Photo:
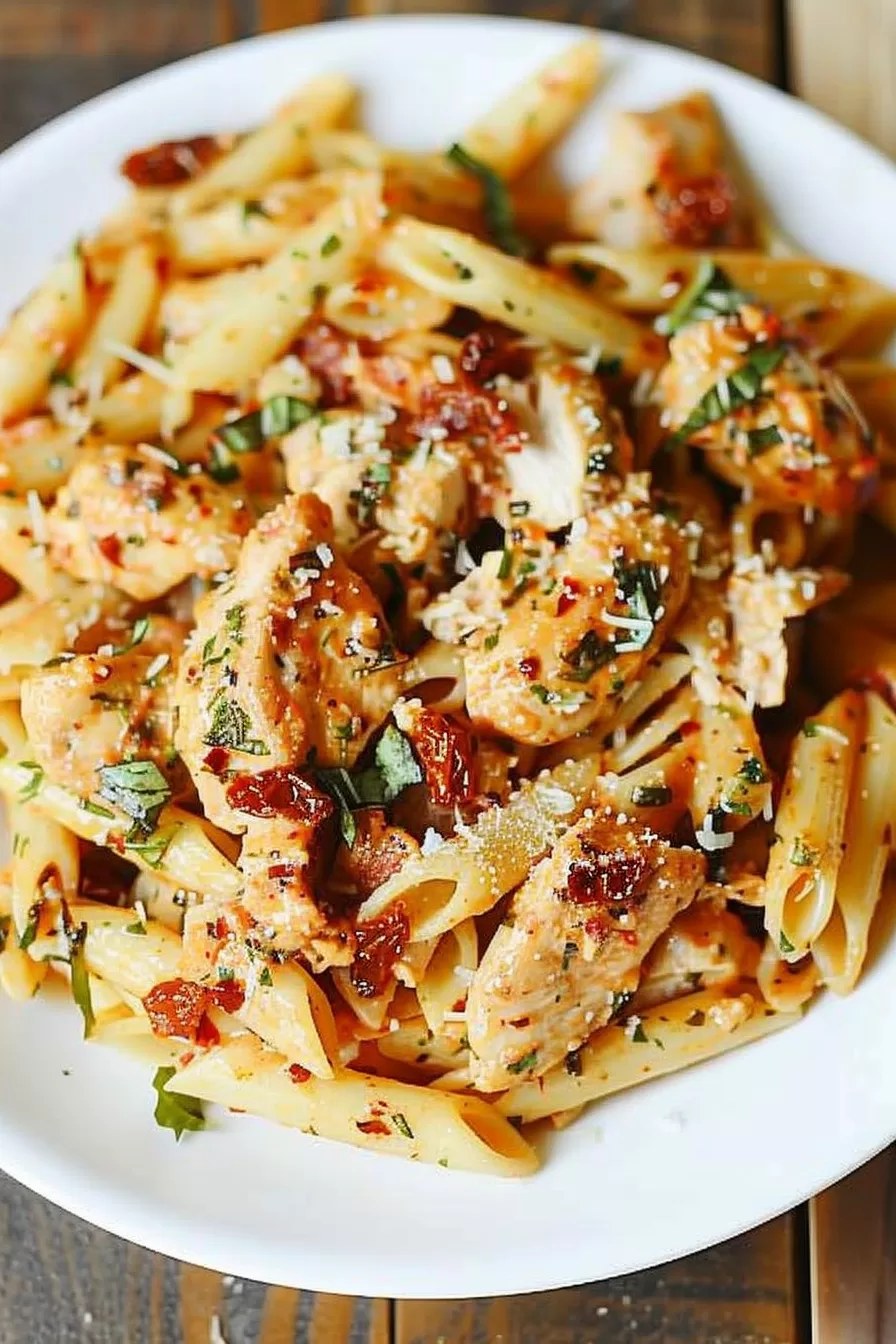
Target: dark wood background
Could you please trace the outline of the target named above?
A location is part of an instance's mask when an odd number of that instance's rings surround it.
[[[469,1302],[395,1302],[303,1293],[220,1276],[136,1248],[68,1216],[0,1174],[0,1344],[408,1344],[747,1344],[896,1344],[896,1165],[888,1152],[805,1207],[714,1249],[661,1268],[591,1286],[534,1296]],[[0,147],[108,87],[179,57],[256,32],[365,13],[484,8],[484,0],[318,0],[0,0]],[[690,48],[800,93],[893,151],[896,146],[896,0],[527,0],[499,0],[492,10],[612,28]]]

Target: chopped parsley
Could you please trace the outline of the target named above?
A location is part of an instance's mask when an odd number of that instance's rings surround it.
[[[739,369],[716,382],[701,398],[671,439],[672,445],[684,442],[692,435],[761,397],[764,379],[778,367],[787,353],[786,345],[756,345]]]
[[[486,651],[491,651],[496,647],[499,641],[500,635],[500,631],[495,631],[484,637],[483,646]]]
[[[88,798],[82,798],[79,803],[81,809],[91,814],[107,819],[114,820],[116,816],[114,812],[97,804]]]
[[[531,255],[533,248],[519,233],[515,226],[514,212],[508,188],[499,175],[488,165],[468,153],[458,142],[448,149],[446,157],[463,171],[479,180],[483,189],[483,212],[489,234],[493,242],[504,252],[517,257],[526,258]]]
[[[225,484],[238,479],[239,471],[231,456],[260,451],[269,439],[282,437],[314,415],[314,407],[305,400],[286,394],[279,394],[269,399],[258,409],[233,420],[224,422],[214,430],[210,443],[210,460],[207,467],[208,474],[220,483]]]
[[[692,322],[711,319],[721,315],[733,315],[748,298],[733,285],[728,275],[709,258],[704,256],[700,258],[696,272],[691,284],[686,287],[668,313],[657,319],[655,327],[661,334],[672,335],[682,327]]]
[[[572,941],[567,941],[564,947],[561,968],[564,972],[568,970],[572,960],[578,953],[578,944]]]
[[[113,646],[110,656],[120,656],[131,651],[143,642],[150,629],[150,617],[142,616],[133,625],[130,638],[121,645]]]
[[[273,984],[272,972],[268,966],[263,966],[258,977],[258,983],[264,987],[271,987]]]
[[[583,691],[570,692],[558,691],[547,687],[540,683],[535,683],[529,687],[530,692],[544,705],[556,705],[560,707],[571,708],[579,707],[593,697]]]
[[[512,1074],[518,1075],[531,1069],[536,1065],[538,1053],[536,1049],[533,1049],[514,1062],[507,1065],[507,1071]]]
[[[737,772],[739,777],[750,784],[757,785],[762,784],[768,781],[768,775],[761,761],[756,756],[750,756],[743,763]]]
[[[342,244],[340,237],[336,234],[330,234],[323,243],[320,250],[321,257],[328,257],[336,252],[341,248]]]
[[[779,935],[779,946],[780,952],[784,955],[792,954],[795,950],[795,947],[782,931]]]
[[[513,554],[511,550],[505,547],[503,551],[497,574],[498,580],[504,580],[510,577],[513,567]]]
[[[636,1043],[648,1043],[648,1038],[640,1021],[638,1021],[631,1036],[631,1040]]]
[[[85,953],[85,945],[87,933],[87,925],[83,922],[76,927],[72,926],[68,913],[67,906],[63,904],[63,918],[64,930],[68,951],[68,959],[71,971],[71,987],[74,1000],[81,1012],[84,1024],[84,1039],[90,1036],[95,1025],[95,1017],[92,1004],[88,970]]]
[[[185,1131],[198,1131],[204,1129],[206,1123],[202,1104],[199,1099],[165,1091],[166,1085],[174,1075],[176,1071],[171,1065],[158,1068],[151,1083],[157,1094],[157,1099],[154,1115],[155,1121],[161,1128],[172,1129],[178,1142]]]
[[[211,725],[203,740],[206,745],[222,747],[252,755],[266,755],[270,749],[258,739],[250,738],[251,722],[249,716],[242,707],[222,694],[214,702]]]
[[[612,994],[611,1007],[611,1019],[617,1019],[628,1006],[634,997],[633,992],[629,991],[614,991]]]
[[[406,1118],[402,1113],[396,1112],[393,1116],[393,1122],[397,1130],[407,1139],[414,1139],[414,1134]]]
[[[31,778],[23,785],[18,794],[19,801],[26,802],[35,798],[41,789],[44,778],[44,770],[38,763],[31,761],[18,762],[21,768],[30,771]]]
[[[97,772],[100,781],[98,791],[100,795],[131,817],[138,833],[149,834],[155,829],[162,809],[171,796],[171,789],[166,779],[154,761],[137,759],[115,765],[98,767]]]
[[[789,861],[792,865],[800,867],[812,867],[817,866],[820,860],[820,854],[819,850],[808,845],[801,837],[797,837],[794,841]]]
[[[243,631],[245,610],[243,604],[237,604],[225,611],[225,628],[229,637],[238,645],[243,644]]]
[[[242,220],[244,227],[254,217],[258,216],[264,218],[270,218],[269,213],[264,206],[261,200],[253,198],[243,201],[241,210]]]
[[[774,447],[782,443],[784,438],[777,426],[772,425],[748,430],[747,435],[748,453],[751,459]]]
[[[39,899],[28,908],[28,921],[18,940],[18,947],[25,952],[34,942],[37,936],[39,924],[43,906],[43,902]]]

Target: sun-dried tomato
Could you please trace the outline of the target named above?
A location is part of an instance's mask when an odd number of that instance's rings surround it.
[[[364,900],[398,870],[417,848],[412,839],[401,827],[390,825],[383,810],[378,808],[365,808],[355,814],[356,833],[352,849],[345,852],[344,865],[360,900]]]
[[[334,815],[336,805],[329,796],[316,788],[313,782],[299,771],[291,767],[276,767],[253,774],[239,774],[228,786],[226,793],[228,803],[235,809],[256,817],[284,817],[312,828],[320,827]]]
[[[432,801],[439,805],[449,806],[467,801],[473,797],[476,791],[473,740],[468,730],[450,717],[432,709],[424,708],[415,713],[409,735],[423,770]]]
[[[403,952],[409,937],[409,923],[404,906],[398,903],[379,918],[357,924],[355,928],[356,944],[355,958],[350,968],[351,983],[361,997],[373,998],[382,992],[391,977],[395,963]]]
[[[165,141],[144,149],[136,151],[127,157],[121,165],[121,173],[136,186],[143,188],[176,186],[190,180],[221,154],[221,145],[215,136],[199,136],[191,139]]]
[[[662,230],[669,245],[691,248],[705,247],[727,241],[733,220],[736,197],[732,182],[724,172],[688,178],[668,177],[654,195],[654,201],[660,214]]]
[[[580,905],[598,905],[626,904],[640,895],[651,866],[644,855],[636,851],[618,851],[585,853],[570,864],[565,889],[560,893],[561,899]]]
[[[206,987],[177,977],[154,986],[142,1000],[155,1035],[166,1037],[177,1037],[192,1041],[196,1040],[202,1019],[209,1002],[209,992]]]
[[[492,380],[500,373],[515,379],[524,379],[531,369],[531,352],[521,345],[518,336],[498,323],[484,323],[466,336],[462,344],[459,360],[461,370],[480,385]]]

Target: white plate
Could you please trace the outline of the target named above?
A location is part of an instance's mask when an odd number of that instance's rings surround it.
[[[350,1149],[240,1117],[221,1117],[214,1129],[175,1146],[171,1134],[154,1128],[149,1071],[79,1040],[79,1015],[53,994],[0,1008],[0,1161],[11,1174],[70,1211],[153,1249],[229,1273],[330,1292],[411,1297],[462,1297],[544,1289],[636,1270],[724,1239],[800,1201],[871,1156],[896,1135],[896,1070],[892,1066],[892,1023],[896,1017],[896,941],[890,942],[846,1001],[825,995],[798,1027],[716,1061],[602,1103],[552,1140],[543,1170],[532,1180],[509,1182],[427,1168]],[[100,98],[29,138],[0,159],[0,312],[20,298],[73,235],[94,225],[121,190],[114,168],[129,149],[168,137],[252,124],[306,77],[325,69],[342,70],[364,89],[364,123],[384,139],[418,148],[446,144],[500,92],[579,35],[582,30],[513,20],[433,17],[355,21],[258,39],[183,62]],[[775,212],[787,230],[820,256],[859,267],[896,286],[896,173],[881,156],[807,108],[741,75],[688,54],[609,35],[604,39],[611,73],[595,105],[562,147],[560,165],[575,178],[593,170],[608,107],[647,106],[699,86],[713,93]]]

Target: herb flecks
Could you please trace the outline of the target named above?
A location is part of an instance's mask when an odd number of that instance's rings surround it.
[[[148,834],[154,830],[163,807],[172,795],[167,779],[152,760],[135,760],[114,765],[98,767],[99,785],[98,791],[101,796],[132,818],[139,833]]]
[[[502,251],[516,257],[527,258],[533,251],[531,244],[520,235],[515,225],[514,213],[509,190],[498,174],[488,165],[468,153],[459,143],[454,143],[447,152],[447,158],[463,171],[479,180],[483,189],[483,211],[488,231],[492,240]]]
[[[682,424],[671,437],[672,444],[686,442],[691,436],[761,398],[765,378],[779,366],[787,354],[787,346],[779,345],[756,345],[738,369],[720,379],[703,395]]]

